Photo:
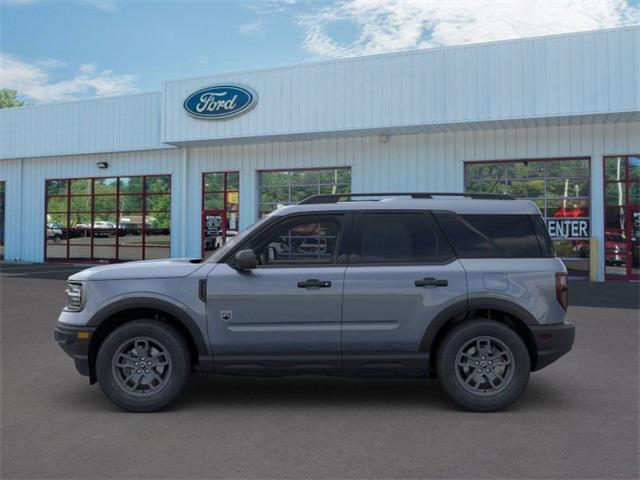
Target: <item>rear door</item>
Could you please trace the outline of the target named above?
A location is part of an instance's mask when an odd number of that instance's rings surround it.
[[[429,323],[444,309],[457,303],[466,305],[466,285],[465,272],[430,213],[421,211],[401,212],[378,212],[357,213],[353,249],[345,277],[343,308],[343,328],[342,343],[344,372],[363,374],[424,373],[428,370],[427,352],[421,351],[421,343]]]

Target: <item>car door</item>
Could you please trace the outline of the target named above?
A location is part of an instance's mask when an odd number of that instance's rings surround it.
[[[464,270],[430,213],[421,211],[399,212],[361,212],[356,216],[353,249],[345,277],[343,308],[343,371],[348,374],[422,374],[428,370],[428,353],[420,349],[428,324],[443,310],[456,304],[466,305],[466,282]]]
[[[253,248],[259,260],[258,268],[247,271],[238,271],[228,263],[219,264],[210,272],[207,282],[207,312],[210,340],[212,344],[216,369],[222,373],[301,373],[305,372],[332,373],[340,370],[342,296],[347,258],[340,251],[345,230],[348,224],[348,214],[330,214],[312,215],[306,214],[285,217],[237,249]]]

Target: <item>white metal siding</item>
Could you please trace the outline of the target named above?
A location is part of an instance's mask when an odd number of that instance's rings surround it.
[[[640,26],[620,29],[427,50],[343,60],[261,71],[234,73],[167,82],[163,85],[161,138],[163,142],[176,143],[237,138],[272,137],[295,134],[308,135],[316,133],[389,128],[558,117],[640,111]],[[225,82],[245,84],[258,91],[259,99],[256,108],[246,115],[222,121],[197,120],[187,115],[182,106],[184,98],[200,88]]]
[[[201,172],[241,170],[240,223],[243,229],[257,219],[257,170],[341,166],[351,166],[353,192],[396,191],[463,191],[464,161],[587,156],[600,159],[598,165],[592,165],[592,222],[594,234],[603,234],[602,189],[598,186],[602,178],[601,155],[640,152],[640,122],[580,126],[538,127],[515,129],[421,134],[390,136],[386,144],[380,136],[360,137],[199,148],[189,149],[187,156],[189,195],[187,202],[186,237],[185,254],[200,255]]]
[[[0,158],[10,158],[82,154],[155,149],[167,147],[160,143],[160,92],[98,99],[0,110]]]
[[[257,219],[257,170],[317,167],[348,166],[352,168],[353,192],[390,191],[461,191],[463,187],[463,165],[465,161],[586,156],[592,157],[592,233],[602,239],[604,233],[602,203],[602,155],[640,153],[640,122],[606,124],[550,126],[525,128],[391,135],[385,144],[380,136],[356,137],[197,148],[64,157],[53,157],[22,160],[0,162],[0,179],[7,182],[6,208],[7,214],[5,259],[43,261],[44,223],[44,180],[50,178],[155,174],[164,173],[172,175],[172,256],[199,256],[201,232],[201,172],[237,170],[241,171],[240,220],[243,229]],[[97,161],[108,161],[109,170],[100,170],[95,166]]]
[[[178,150],[158,150],[152,151],[84,156],[64,157],[52,157],[0,162],[0,180],[6,180],[6,234],[5,259],[42,262],[44,253],[44,223],[45,179],[88,177],[104,177],[124,175],[165,174],[172,174],[172,212],[180,212],[184,192],[181,186],[180,158],[181,154]],[[172,235],[171,243],[173,255],[177,256],[180,249],[179,235]],[[184,227],[179,224],[180,216],[173,214],[172,219],[172,230],[178,232]],[[106,161],[109,165],[108,169],[98,169],[95,163],[100,161]]]

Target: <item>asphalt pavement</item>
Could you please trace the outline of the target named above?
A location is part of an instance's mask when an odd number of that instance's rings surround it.
[[[52,340],[55,321],[64,300],[64,277],[83,267],[4,264],[0,266],[1,388],[1,478],[508,478],[639,478],[639,304],[628,296],[637,294],[638,284],[580,286],[571,291],[570,317],[577,325],[576,345],[566,357],[532,376],[528,388],[518,402],[506,411],[488,414],[462,412],[449,401],[435,380],[377,379],[349,379],[314,377],[256,379],[252,378],[194,377],[180,399],[168,410],[152,414],[129,414],[112,405],[102,394],[98,385],[89,386],[86,378],[77,375],[71,361]]]

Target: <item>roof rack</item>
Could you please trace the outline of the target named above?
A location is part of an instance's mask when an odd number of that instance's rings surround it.
[[[463,197],[473,199],[510,200],[516,200],[513,196],[504,194],[482,193],[424,192],[413,193],[409,192],[402,192],[400,193],[359,193],[337,194],[323,194],[313,195],[302,200],[297,204],[320,204],[337,203],[344,198],[349,198],[352,202],[354,198],[369,197],[382,197],[386,198],[395,197],[410,197],[413,199],[431,199],[434,197]]]

